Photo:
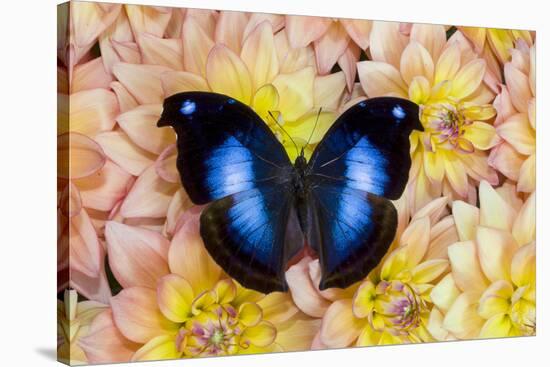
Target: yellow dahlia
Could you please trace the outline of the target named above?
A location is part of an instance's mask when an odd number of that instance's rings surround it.
[[[388,253],[377,268],[371,272],[366,279],[344,290],[338,289],[317,290],[320,274],[318,260],[305,259],[288,270],[287,279],[292,296],[297,306],[306,313],[315,317],[322,317],[322,327],[312,347],[316,348],[358,346],[417,342],[434,340],[426,329],[432,304],[430,294],[433,287],[440,278],[448,272],[447,246],[458,239],[454,222],[451,216],[446,216],[447,198],[440,198],[433,201],[421,210],[410,220],[406,217],[406,228],[397,236]]]
[[[496,112],[491,103],[495,96],[483,82],[486,71],[486,62],[475,54],[462,34],[458,30],[447,40],[444,26],[415,24],[411,28],[409,37],[401,33],[397,23],[375,22],[371,31],[370,50],[373,60],[358,62],[358,72],[362,87],[369,97],[392,95],[410,99],[420,105],[420,119],[425,129],[424,133],[416,131],[411,134],[411,154],[413,160],[407,194],[410,198],[412,211],[417,210],[434,198],[444,195],[457,198],[474,200],[475,183],[483,179],[495,184],[499,183],[496,173],[487,163],[487,151],[498,143],[498,137],[491,121]]]
[[[524,201],[517,196],[514,187],[507,185],[495,190],[486,182],[482,181],[479,190],[480,209],[461,201],[453,202],[453,214],[460,240],[448,247],[448,254],[452,272],[440,281],[432,291],[432,300],[436,306],[431,315],[429,328],[439,340],[534,335],[536,330],[535,227],[535,192]]]

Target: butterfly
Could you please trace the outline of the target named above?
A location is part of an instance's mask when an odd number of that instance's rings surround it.
[[[364,278],[382,259],[395,235],[397,224],[397,212],[392,202],[400,197],[406,185],[411,164],[409,136],[413,129],[423,130],[419,117],[419,107],[411,101],[390,97],[379,97],[359,102],[342,113],[328,130],[313,152],[310,159],[306,160],[303,148],[293,164],[283,146],[265,122],[248,106],[226,95],[207,92],[185,92],[166,97],[158,126],[173,126],[177,136],[177,166],[183,187],[195,205],[207,204],[200,217],[200,234],[210,255],[228,274],[244,286],[265,293],[288,290],[285,273],[289,263],[309,249],[318,255],[322,274],[319,286],[321,290],[331,287],[344,288]]]

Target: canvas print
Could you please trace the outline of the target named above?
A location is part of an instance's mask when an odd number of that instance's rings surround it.
[[[536,335],[535,209],[536,173],[536,36],[534,31],[370,20],[366,7],[356,19],[289,15],[72,1],[58,6],[57,74],[58,78],[58,249],[58,361],[72,365],[221,356]]]

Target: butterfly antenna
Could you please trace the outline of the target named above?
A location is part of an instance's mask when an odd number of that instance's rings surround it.
[[[317,126],[320,116],[322,109],[322,107],[320,107],[318,112],[317,115],[315,123],[313,128],[307,141],[307,144],[305,145],[309,145],[310,142],[314,132]]]
[[[290,135],[283,127],[275,117],[272,113],[271,111],[268,111],[269,114],[274,121],[288,137],[289,137],[293,144],[296,150],[298,156],[300,153],[298,147],[293,139]]]

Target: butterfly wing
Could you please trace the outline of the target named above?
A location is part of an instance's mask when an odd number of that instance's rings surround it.
[[[292,242],[287,235],[287,228],[295,228],[297,220],[292,208],[293,193],[290,188],[292,165],[284,149],[271,131],[251,108],[222,94],[200,92],[185,92],[167,98],[158,126],[170,125],[176,130],[178,151],[177,166],[183,186],[194,204],[210,204],[201,214],[201,235],[210,254],[225,271],[245,286],[266,292],[286,289],[284,274],[284,261],[300,250],[303,242]],[[289,237],[301,236],[301,232],[294,232]]]
[[[345,287],[365,277],[380,261],[394,237],[397,224],[397,215],[394,206],[388,199],[394,200],[400,197],[406,185],[411,162],[409,136],[413,129],[423,130],[418,115],[418,106],[410,101],[388,97],[382,97],[360,102],[343,113],[329,130],[312,155],[307,170],[309,211],[312,223],[308,235],[308,242],[319,254],[323,276],[320,285],[322,289],[330,287]]]

